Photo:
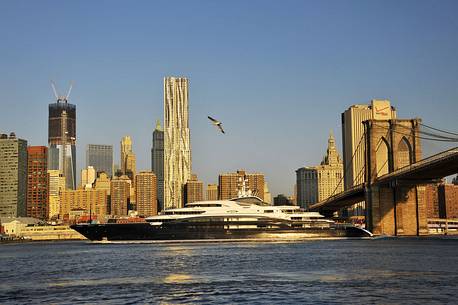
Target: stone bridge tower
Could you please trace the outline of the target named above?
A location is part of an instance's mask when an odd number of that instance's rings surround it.
[[[425,197],[425,186],[416,181],[395,180],[385,184],[377,184],[377,178],[421,160],[421,143],[419,137],[420,119],[405,120],[400,118],[390,120],[369,120],[364,122],[366,155],[365,162],[366,200],[366,221],[368,229],[376,235],[403,235],[407,236],[427,234],[426,206]]]

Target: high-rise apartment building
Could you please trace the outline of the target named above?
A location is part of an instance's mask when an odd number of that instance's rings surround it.
[[[48,168],[52,170],[59,170],[66,179],[66,189],[76,189],[76,106],[72,104],[68,103],[67,97],[57,97],[57,102],[49,104],[48,137],[48,143],[49,147],[48,154]]]
[[[86,167],[91,166],[95,168],[96,172],[105,172],[109,177],[113,177],[113,147],[114,146],[110,145],[88,144],[86,150]]]
[[[110,187],[111,207],[111,215],[118,216],[126,216],[128,213],[128,207],[130,203],[130,193],[131,183],[130,179],[125,175],[118,177],[114,177],[111,181]]]
[[[65,178],[59,170],[47,170],[48,178],[48,192],[49,210],[48,219],[58,219],[59,217],[61,207],[60,204],[60,192],[65,190],[65,182],[66,184]]]
[[[191,178],[186,182],[185,187],[185,203],[190,203],[194,202],[203,201],[203,182],[198,180],[196,175],[191,175]]]
[[[163,131],[159,120],[157,120],[155,129],[153,133],[153,139],[151,155],[152,159],[152,170],[155,174],[157,179],[157,188],[158,206],[158,210],[161,211],[164,207],[164,131]]]
[[[131,181],[135,181],[134,180],[136,173],[136,157],[132,149],[132,141],[130,137],[131,136],[126,136],[122,138],[121,143],[121,170],[123,174],[128,176]]]
[[[252,195],[258,196],[260,199],[264,200],[264,175],[260,173],[247,173],[243,170],[239,170],[234,173],[228,173],[220,174],[219,177],[218,194],[220,200],[225,200],[238,197],[243,181],[246,181],[246,187],[251,191]]]
[[[184,203],[183,192],[185,183],[189,180],[191,173],[191,161],[190,132],[189,128],[188,79],[179,77],[166,77],[164,80],[164,209],[170,208],[183,207]]]
[[[272,205],[273,201],[272,203],[272,196],[269,189],[267,182],[265,182],[264,185],[264,202],[270,205]]]
[[[47,168],[47,163],[48,155],[47,157],[48,148],[45,146],[30,146],[27,148],[28,156],[28,164],[27,169],[28,173],[27,192],[27,216],[45,220],[49,217],[48,179]]]
[[[216,184],[209,184],[207,185],[206,194],[206,200],[210,201],[217,200],[218,200],[218,185]]]
[[[331,133],[328,140],[328,146],[326,154],[320,165],[312,167],[305,167],[301,168],[296,171],[297,177],[297,191],[298,205],[306,209],[311,204],[323,201],[333,195],[341,192],[344,190],[343,181],[343,165],[337,150],[333,134]]]
[[[152,172],[143,171],[136,175],[135,180],[135,186],[136,202],[137,212],[139,216],[147,217],[150,216],[157,215],[158,210],[157,203],[157,182],[156,175]]]
[[[18,139],[14,133],[11,133],[9,137],[5,134],[0,134],[0,217],[21,217],[26,216],[27,212],[26,208],[27,192],[27,140]]]
[[[65,219],[69,218],[72,211],[79,210],[83,210],[84,214],[86,214],[98,219],[105,218],[107,215],[107,193],[105,190],[85,189],[79,189],[77,190],[64,190],[60,192],[60,214]]]
[[[386,100],[377,100],[373,99],[370,105],[354,105],[350,107],[341,115],[342,121],[342,136],[343,154],[344,174],[344,189],[348,189],[354,186],[364,182],[365,145],[364,144],[364,127],[363,122],[370,119],[387,120],[396,118],[396,109],[390,105],[390,101]],[[364,202],[354,205],[349,211],[350,216],[355,215],[364,215]]]

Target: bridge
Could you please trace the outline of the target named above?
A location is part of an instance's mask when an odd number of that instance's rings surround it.
[[[458,173],[458,147],[437,154],[421,160],[421,135],[419,129],[420,119],[406,120],[369,120],[365,122],[365,164],[364,168],[365,182],[333,196],[324,201],[311,205],[308,210],[321,212],[326,216],[362,201],[366,202],[366,227],[375,234],[396,235],[422,235],[428,233],[426,217],[425,184],[436,182],[442,178],[453,174]]]

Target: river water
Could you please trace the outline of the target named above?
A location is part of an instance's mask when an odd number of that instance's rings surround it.
[[[456,303],[458,299],[458,239],[433,239],[403,238],[399,239],[360,240],[319,240],[289,243],[211,243],[141,244],[130,243],[110,244],[100,244],[88,242],[63,242],[6,244],[0,245],[0,304],[236,304],[397,304],[433,304]]]

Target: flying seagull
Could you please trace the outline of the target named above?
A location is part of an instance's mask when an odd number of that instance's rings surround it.
[[[222,123],[219,121],[209,116],[208,115],[208,119],[211,120],[213,125],[217,126],[222,133],[225,134],[225,133],[222,127]]]

